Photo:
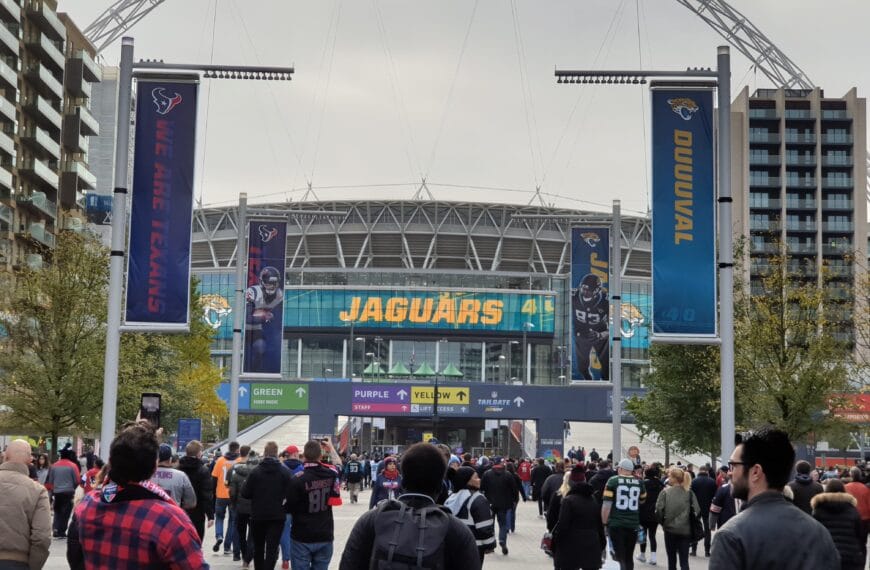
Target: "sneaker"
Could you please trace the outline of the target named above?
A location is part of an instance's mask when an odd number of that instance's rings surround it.
[[[216,542],[213,547],[212,549],[214,553],[218,553],[223,542],[223,538],[217,538]]]
[[[240,559],[242,559],[240,555],[235,555],[234,553],[233,557],[233,561],[237,562],[242,560]]]
[[[290,567],[289,560],[283,560],[282,563],[281,568],[284,570],[288,570]]]
[[[646,558],[645,553],[641,553],[634,558],[640,562],[645,563],[646,563]]]
[[[231,550],[226,550],[226,549],[223,551],[223,555],[226,556],[230,556],[232,554]]]
[[[243,570],[248,570],[250,567],[250,562],[243,562],[242,567]]]
[[[649,564],[654,566],[658,564],[656,559],[657,553],[655,552],[651,552],[649,562]]]
[[[508,549],[505,543],[501,545],[501,550],[503,555],[507,555],[508,553]]]

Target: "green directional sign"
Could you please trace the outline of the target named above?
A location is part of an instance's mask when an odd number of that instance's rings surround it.
[[[304,384],[270,383],[250,383],[250,410],[277,411],[291,410],[296,411],[307,411],[309,407],[309,387]]]

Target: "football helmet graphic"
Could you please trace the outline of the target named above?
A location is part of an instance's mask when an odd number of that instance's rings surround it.
[[[581,301],[588,302],[598,297],[602,291],[602,283],[599,277],[591,273],[584,276],[581,281],[578,288],[578,297]]]
[[[280,285],[280,275],[277,269],[271,266],[266,266],[261,270],[259,280],[265,294],[270,295],[274,295],[277,291]]]

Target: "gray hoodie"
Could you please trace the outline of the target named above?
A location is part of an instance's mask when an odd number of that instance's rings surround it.
[[[197,503],[196,495],[192,485],[188,477],[184,472],[168,467],[158,466],[157,470],[150,481],[158,485],[171,496],[176,503],[184,509],[189,510],[195,508]]]

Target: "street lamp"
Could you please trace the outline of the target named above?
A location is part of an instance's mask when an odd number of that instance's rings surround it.
[[[567,346],[562,345],[557,347],[559,354],[559,359],[560,377],[559,375],[560,380],[565,379],[565,370],[566,364],[565,357],[567,350]]]
[[[512,359],[513,345],[519,344],[521,342],[516,340],[511,340],[508,345],[508,365],[507,376],[511,378],[512,370]]]
[[[437,429],[438,424],[439,386],[438,378],[440,372],[437,368],[441,368],[440,361],[440,347],[443,343],[446,347],[447,339],[441,338],[436,346],[439,349],[437,353],[439,362],[436,363],[436,367],[434,382],[433,413],[432,417],[433,431],[433,436],[438,440]]]
[[[523,323],[523,366],[524,372],[525,384],[530,384],[530,366],[528,361],[527,348],[528,347],[527,338],[528,331],[536,325],[528,321]]]
[[[376,377],[379,382],[380,378],[380,373],[381,369],[380,364],[381,346],[381,342],[383,341],[382,337],[376,335],[375,339],[377,356],[377,364]]]
[[[342,322],[346,323],[349,327],[348,348],[347,346],[348,354],[348,362],[347,360],[349,376],[352,378],[353,374],[352,370],[353,360],[353,352],[354,326],[355,320],[349,316],[347,317],[339,317]]]
[[[351,360],[350,364],[351,364],[350,375],[351,379],[353,376],[353,366],[354,362],[353,357],[353,348],[351,348]],[[363,337],[357,337],[353,340],[356,342],[365,342],[365,338]],[[363,347],[364,349],[364,344]]]
[[[507,359],[505,355],[501,354],[498,358],[500,362],[496,366],[497,368],[501,368],[506,360]],[[508,362],[507,376],[509,376],[509,364]],[[496,381],[498,381],[498,378],[496,378]]]
[[[372,359],[372,366],[374,366],[375,360],[375,353],[373,352],[367,352],[366,351],[365,356],[370,356]]]

